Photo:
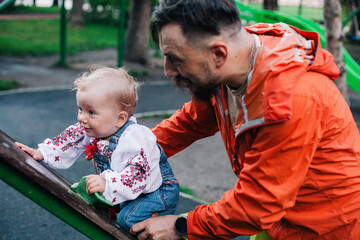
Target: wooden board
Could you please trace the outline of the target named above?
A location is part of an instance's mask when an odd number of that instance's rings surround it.
[[[105,212],[100,211],[90,206],[77,194],[70,189],[71,184],[66,179],[56,172],[43,164],[36,161],[16,146],[13,140],[2,131],[0,129],[0,179],[7,183],[32,200],[92,239],[109,239],[113,238],[118,239],[136,239],[129,234],[123,231],[116,222],[110,219]]]

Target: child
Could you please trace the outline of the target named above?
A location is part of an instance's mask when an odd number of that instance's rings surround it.
[[[85,150],[88,160],[93,159],[100,175],[89,175],[86,180],[87,191],[90,195],[95,192],[101,193],[104,198],[115,205],[120,204],[120,211],[118,215],[118,222],[127,231],[136,223],[151,217],[155,213],[161,215],[174,214],[177,205],[179,194],[179,185],[172,172],[171,168],[161,147],[157,145],[155,136],[147,127],[137,124],[133,115],[136,107],[138,83],[122,68],[116,69],[102,67],[84,74],[74,81],[78,108],[78,123],[68,127],[59,135],[51,140],[47,139],[42,143],[38,145],[39,149],[33,149],[20,143],[16,143],[22,150],[30,154],[35,160],[44,162],[54,168],[61,169],[69,168]]]

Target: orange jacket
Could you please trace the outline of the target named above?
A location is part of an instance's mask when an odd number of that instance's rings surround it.
[[[284,24],[258,24],[245,29],[260,36],[261,46],[256,54],[255,67],[236,119],[237,133],[233,131],[229,121],[225,92],[222,87],[208,103],[188,102],[170,118],[162,122],[153,130],[168,157],[183,149],[198,139],[212,135],[220,130],[234,172],[238,177],[237,184],[218,201],[208,206],[201,205],[188,214],[188,229],[189,239],[226,239],[241,235],[250,235],[266,230],[272,239],[360,239],[360,139],[358,130],[350,110],[333,81],[338,77],[339,72],[330,54],[321,48],[318,35],[312,32],[304,32]]]

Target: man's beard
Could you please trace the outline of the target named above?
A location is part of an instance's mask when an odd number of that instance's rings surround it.
[[[191,96],[193,100],[200,102],[205,101],[209,101],[209,100],[213,94],[214,95],[219,84],[217,84],[219,78],[213,74],[211,72],[207,64],[202,64],[202,72],[203,76],[207,79],[208,83],[206,86],[201,86],[180,75],[173,77],[172,79],[177,87],[184,88],[186,88]]]

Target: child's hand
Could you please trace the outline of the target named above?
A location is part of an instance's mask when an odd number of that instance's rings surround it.
[[[31,148],[23,144],[16,142],[15,141],[15,145],[22,149],[25,152],[32,156],[33,159],[38,161],[42,161],[44,158],[40,150]]]
[[[88,175],[86,179],[87,190],[88,194],[92,194],[96,192],[103,193],[105,190],[106,182],[104,178],[98,175]]]

